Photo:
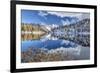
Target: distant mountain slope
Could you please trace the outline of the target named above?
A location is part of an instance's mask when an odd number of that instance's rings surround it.
[[[39,31],[48,32],[49,31],[45,26],[38,24],[32,24],[22,23],[21,26],[21,31],[31,31],[29,32],[35,31]]]
[[[84,19],[80,21],[73,24],[67,25],[63,25],[59,27],[52,29],[52,34],[54,37],[58,37],[60,39],[64,39],[69,40],[75,42],[84,46],[89,46],[90,44],[90,19]]]

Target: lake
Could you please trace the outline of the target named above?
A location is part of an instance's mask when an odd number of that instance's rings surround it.
[[[36,49],[40,48],[38,49],[44,49],[49,50],[46,52],[51,52],[52,51],[53,52],[58,50],[62,50],[65,51],[66,54],[67,52],[71,54],[70,55],[74,57],[75,60],[83,60],[91,58],[90,57],[90,47],[88,46],[82,46],[82,45],[77,43],[70,40],[60,39],[59,37],[55,37],[49,34],[43,35],[42,36],[38,35],[38,36],[36,39],[37,33],[35,37],[35,34],[28,34],[28,37],[26,33],[27,39],[26,37],[26,41],[25,38],[23,41],[22,39],[21,46],[21,51],[24,52],[29,50],[27,49],[34,48],[38,48]],[[35,38],[28,39],[30,38],[30,36],[34,35]]]

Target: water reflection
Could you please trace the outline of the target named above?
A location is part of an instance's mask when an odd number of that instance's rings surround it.
[[[41,38],[41,40],[45,39],[52,40],[66,40],[67,42],[67,40],[78,44],[84,46],[90,46],[90,38],[89,40],[90,36],[89,34],[84,34],[70,35],[66,34],[60,35],[58,35],[54,33],[48,34],[50,33],[42,33],[38,34],[30,33],[25,34],[27,33],[22,33],[21,36],[22,41],[29,40],[33,41],[31,40],[35,41],[33,40],[40,40]],[[83,39],[84,39],[84,40],[83,41]]]
[[[23,52],[22,53],[22,62],[31,62],[29,61],[34,62],[49,61],[51,61],[52,58],[52,61],[57,61],[72,60],[85,60],[90,58],[90,52],[89,45],[86,45],[86,44],[82,46],[82,45],[84,42],[82,44],[81,40],[82,41],[80,38],[82,37],[80,36],[76,39],[75,37],[71,38],[73,37],[67,38],[70,36],[64,35],[61,37],[62,36],[58,36],[51,34],[44,34],[46,33],[40,34],[31,34],[33,33],[29,34],[29,33],[27,34],[22,34],[22,43],[21,48]],[[46,56],[45,59],[40,61],[41,60],[32,60],[32,61],[28,58],[28,61],[25,60],[27,60],[26,55],[27,57],[26,53],[27,55],[28,53],[28,57],[32,57],[30,56],[34,55],[34,57],[36,57],[35,55],[39,54],[38,53],[41,55],[43,55],[44,53],[43,59],[45,55]],[[52,55],[50,58],[47,56],[51,55],[52,53]],[[83,37],[85,38],[89,37],[87,36]],[[57,59],[54,58],[57,56]],[[39,58],[42,59],[42,58],[43,57]],[[48,60],[46,59],[49,58]],[[54,55],[55,54],[57,55]]]
[[[49,26],[50,29],[48,31],[47,27],[40,25],[23,25],[23,28],[21,34],[21,62],[42,62],[53,61],[57,61],[74,60],[85,60],[90,59],[90,30],[89,19],[86,19],[73,25],[61,26],[54,28],[51,29]]]
[[[46,33],[35,34],[33,33],[29,33],[25,34],[27,33],[22,33],[21,36],[22,41],[29,40],[33,40],[42,39],[40,38],[46,34]]]

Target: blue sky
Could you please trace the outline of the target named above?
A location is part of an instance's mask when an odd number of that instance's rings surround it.
[[[50,25],[54,24],[59,25],[63,25],[61,24],[65,25],[76,22],[84,18],[89,18],[90,17],[89,13],[79,13],[65,12],[50,11],[33,10],[21,10],[21,19],[22,23],[29,23],[42,24],[46,24],[46,25],[50,24]]]

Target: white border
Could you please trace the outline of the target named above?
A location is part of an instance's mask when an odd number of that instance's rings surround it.
[[[83,65],[94,64],[94,44],[93,46],[94,42],[94,10],[92,9],[78,8],[63,7],[58,7],[46,6],[42,6],[28,5],[16,5],[16,69],[31,68],[47,67],[62,66],[66,66],[79,65]],[[20,31],[21,27],[21,9],[34,10],[45,10],[58,11],[62,11],[77,12],[89,12],[90,14],[90,34],[91,32],[90,37],[90,50],[91,48],[90,53],[90,60],[82,60],[78,61],[80,60],[74,61],[76,60],[72,61],[66,61],[60,62],[62,61],[58,62],[48,62],[34,63],[21,63],[21,46],[20,48],[21,44],[20,45],[21,41],[21,36],[20,38],[21,34],[20,35],[21,29]]]

